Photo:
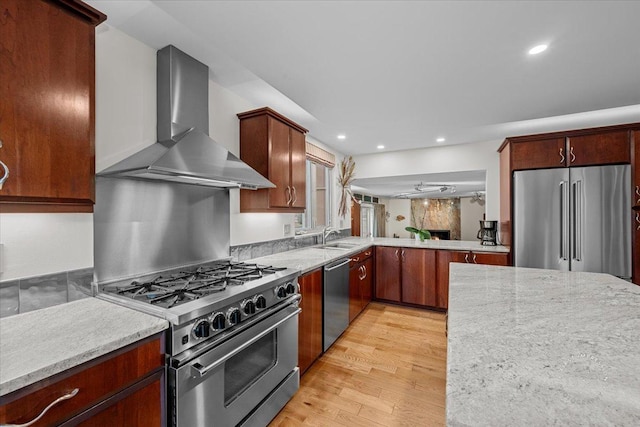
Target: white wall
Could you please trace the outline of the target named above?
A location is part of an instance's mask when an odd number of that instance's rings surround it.
[[[482,220],[485,212],[485,208],[476,202],[477,203],[471,203],[471,197],[465,197],[460,199],[461,238],[461,240],[473,241],[477,241],[477,233],[480,227],[479,220]]]
[[[501,142],[490,141],[481,143],[433,147],[421,149],[354,156],[357,178],[368,178],[384,176],[394,176],[455,171],[486,170],[486,208],[487,220],[499,220],[499,157],[497,150]]]
[[[403,238],[409,238],[411,234],[404,229],[410,225],[411,217],[411,210],[410,199],[388,199],[385,201],[386,207],[386,211],[390,213],[389,221],[387,222],[386,237],[393,237],[394,233]],[[397,221],[396,218],[399,214],[405,217],[405,219],[401,221]]]

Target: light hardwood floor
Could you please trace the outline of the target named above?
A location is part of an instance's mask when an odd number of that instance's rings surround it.
[[[430,311],[376,303],[371,303],[339,339],[302,377],[299,391],[272,422],[270,426],[440,426],[445,425],[446,345],[444,314]]]

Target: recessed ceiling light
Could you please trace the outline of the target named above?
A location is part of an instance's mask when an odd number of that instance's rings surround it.
[[[383,145],[379,145],[378,144],[377,149],[383,149],[386,147]]]
[[[440,143],[445,142],[445,138],[443,137],[438,137],[436,140],[436,142]]]
[[[337,138],[341,140],[342,140],[346,139],[346,135],[342,134],[338,134],[340,135],[337,135]]]
[[[548,46],[545,44],[541,44],[532,48],[527,52],[531,55],[533,55],[538,54],[546,50]]]

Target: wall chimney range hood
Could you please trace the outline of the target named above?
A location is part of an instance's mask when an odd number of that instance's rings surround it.
[[[98,173],[99,176],[123,178],[166,181],[212,187],[258,189],[276,186],[208,136],[209,128],[208,99],[208,67],[170,44],[157,52],[157,134],[158,142]]]

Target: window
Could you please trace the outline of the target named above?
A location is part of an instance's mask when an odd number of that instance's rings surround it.
[[[306,164],[306,209],[304,214],[296,214],[295,227],[297,230],[304,229],[309,229],[331,225],[331,196],[333,184],[332,176],[333,169],[307,159]]]

